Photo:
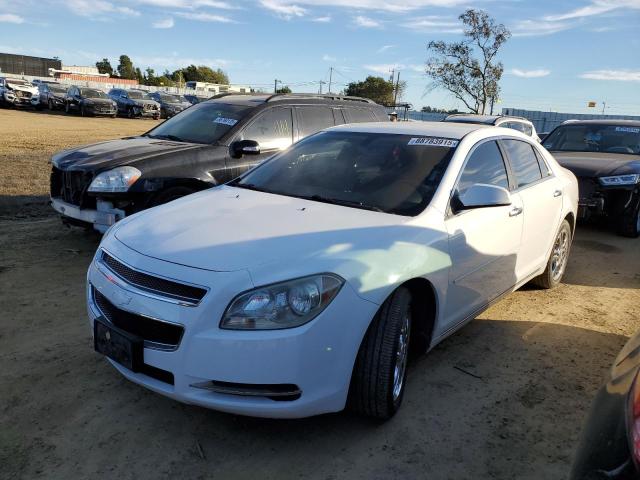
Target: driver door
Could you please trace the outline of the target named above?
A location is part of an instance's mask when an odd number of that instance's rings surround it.
[[[496,206],[457,211],[455,207],[457,196],[462,196],[468,188],[476,184],[486,184],[502,187],[511,190],[510,177],[500,149],[495,139],[481,142],[472,149],[455,186],[452,201],[452,208],[445,221],[448,237],[451,264],[445,310],[445,331],[471,316],[479,313],[489,302],[510,289],[517,283],[515,275],[517,253],[521,243],[523,223],[522,204],[519,194],[511,194],[512,204],[508,206]]]
[[[227,160],[228,166],[232,172],[231,178],[235,178],[274,154],[287,148],[293,143],[293,116],[291,107],[273,107],[265,110],[256,116],[252,122],[245,127],[235,140],[252,140],[258,142],[260,149],[260,153],[256,155],[244,155],[239,158],[232,158],[230,154]]]

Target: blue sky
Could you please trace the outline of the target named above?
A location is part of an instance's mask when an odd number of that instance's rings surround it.
[[[119,54],[127,53],[142,70],[149,65],[157,71],[170,70],[192,63],[220,67],[227,71],[232,82],[270,89],[276,77],[296,91],[318,91],[318,81],[329,81],[329,67],[335,67],[332,91],[339,91],[347,83],[375,73],[387,77],[390,69],[400,70],[408,85],[404,99],[415,106],[462,107],[444,91],[427,91],[428,82],[423,73],[427,42],[433,40],[453,41],[460,38],[460,24],[456,17],[468,7],[485,10],[514,33],[499,55],[505,67],[499,107],[527,108],[578,113],[600,112],[605,101],[607,114],[640,114],[640,0],[479,0],[63,0],[0,0],[0,52],[60,57],[65,64],[91,65],[106,56],[115,67]],[[598,101],[597,109],[586,108],[587,101]]]

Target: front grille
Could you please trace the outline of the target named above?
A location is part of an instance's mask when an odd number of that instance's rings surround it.
[[[97,307],[105,318],[117,327],[127,332],[140,337],[146,341],[155,344],[160,344],[168,349],[173,349],[177,348],[181,340],[184,330],[183,326],[160,321],[126,311],[118,308],[96,289],[91,286],[93,299]]]
[[[192,286],[168,280],[144,273],[133,269],[119,261],[104,251],[102,251],[101,260],[111,271],[125,281],[139,288],[192,305],[197,305],[207,293],[206,288]]]
[[[58,169],[54,166],[52,169],[50,179],[50,190],[52,198],[61,198],[66,202],[86,208],[90,208],[95,207],[95,199],[85,197],[85,193],[89,186],[92,180],[92,174],[78,171],[67,171]]]
[[[18,90],[15,91],[15,96],[19,98],[30,99],[32,96],[32,94],[28,92],[25,92]]]
[[[157,110],[156,105],[150,104],[145,104],[144,106],[144,110]]]
[[[582,200],[587,200],[592,198],[598,189],[599,185],[595,179],[588,177],[578,177],[579,197]]]

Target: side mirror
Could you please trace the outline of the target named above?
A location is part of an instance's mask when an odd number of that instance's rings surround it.
[[[481,208],[504,206],[508,206],[512,204],[510,194],[505,188],[497,186],[484,184],[475,184],[470,187],[462,196],[456,195],[457,201],[456,210],[467,210]]]
[[[261,152],[260,146],[258,142],[253,140],[242,140],[234,142],[231,146],[231,153],[232,157],[236,158],[240,158],[244,155],[259,155]]]

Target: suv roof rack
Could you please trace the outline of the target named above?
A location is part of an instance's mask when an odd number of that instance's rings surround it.
[[[266,102],[291,99],[317,99],[340,100],[367,103],[375,103],[372,100],[360,97],[330,94],[320,94],[298,93],[289,93],[285,94],[277,93],[269,96],[265,101]]]

